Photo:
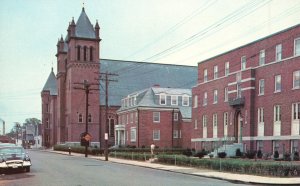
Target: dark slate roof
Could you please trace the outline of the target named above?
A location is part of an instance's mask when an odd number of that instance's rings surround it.
[[[181,96],[186,95],[190,97],[192,96],[192,94],[191,89],[171,88],[170,88],[150,87],[152,88],[145,89],[137,92],[131,93],[128,97],[135,95],[137,98],[137,104],[132,106],[130,105],[126,107],[122,106],[119,110],[120,111],[126,110],[139,107],[144,107],[165,108],[177,108],[180,110],[181,114],[184,119],[190,119],[191,117],[191,110],[192,110],[191,105],[192,103],[190,98],[189,105],[190,106],[182,106],[182,103],[181,103],[178,98],[178,105],[171,105],[170,100],[169,101],[167,97],[167,104],[165,105],[160,105],[159,102],[156,97],[161,93],[165,93],[169,98],[172,95]]]
[[[53,71],[53,67],[51,72],[52,73],[50,73],[48,78],[44,86],[42,91],[50,91],[50,95],[57,95],[57,86],[56,77]]]
[[[95,33],[93,26],[90,21],[83,7],[81,14],[76,23],[76,27],[75,34],[76,37],[87,38],[94,39],[96,38]]]
[[[116,82],[110,82],[109,87],[109,105],[114,106],[121,106],[121,99],[133,92],[139,91],[153,86],[154,85],[160,85],[161,87],[180,88],[187,88],[189,89],[196,84],[197,78],[197,66],[188,66],[167,64],[149,63],[142,62],[122,61],[116,60],[100,59],[100,71],[103,72],[117,73],[120,76],[113,77],[112,75],[111,78],[119,80]],[[102,87],[105,87],[104,82],[101,82],[102,85],[100,95],[100,104],[103,105],[105,104],[105,98],[104,93]]]

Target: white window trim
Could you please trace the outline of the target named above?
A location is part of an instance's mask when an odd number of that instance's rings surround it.
[[[296,102],[298,103],[292,103],[292,121],[299,121],[300,119],[294,119],[294,113],[296,112],[296,118],[299,118],[300,113],[298,112],[297,111],[298,111],[300,106],[300,102]]]
[[[182,106],[189,106],[189,96],[185,95],[183,95],[182,98]],[[187,104],[184,104],[184,100],[186,97],[187,101]]]
[[[204,72],[203,77],[204,78],[203,81],[206,82],[208,81],[207,70],[207,69],[204,69],[203,74]]]
[[[196,108],[198,107],[198,96],[196,94],[194,97],[194,103],[193,107]]]
[[[278,93],[282,91],[282,80],[281,82],[282,79],[280,74],[276,75],[275,75],[274,79],[275,77],[275,81],[274,84],[275,82],[274,87],[275,88],[274,93]],[[277,77],[280,77],[280,90],[277,90]]]
[[[218,66],[216,64],[214,67],[214,79],[217,79],[218,77]]]
[[[132,142],[136,142],[136,127],[131,127],[130,132],[130,141]],[[134,138],[132,138],[132,132],[134,132]]]
[[[276,45],[275,56],[275,61],[281,61],[282,59],[282,44],[278,44]],[[278,55],[280,52],[280,58],[279,60]]]
[[[214,90],[214,100],[213,104],[217,104],[218,102],[218,90]]]
[[[246,56],[242,56],[241,59],[241,70],[245,70],[247,67],[247,61]],[[245,59],[245,63],[243,63],[243,59]],[[245,64],[245,65],[244,66],[244,64]]]
[[[165,94],[160,94],[160,105],[166,105],[167,103],[167,95]],[[164,99],[164,103],[162,103],[163,97]]]
[[[229,62],[226,62],[225,65],[225,76],[228,76],[230,72],[230,69]],[[228,72],[227,73],[227,71],[228,71]]]
[[[260,79],[259,82],[259,95],[258,93],[259,96],[264,95],[265,88],[265,84],[264,79]],[[260,91],[262,91],[261,88],[261,83],[263,80],[263,86],[264,84],[263,88],[263,92]]]
[[[224,102],[228,102],[228,87],[225,87],[224,92]]]
[[[274,105],[274,123],[277,122],[281,122],[281,105]],[[276,110],[277,112],[277,107],[279,111],[277,115],[277,113]],[[275,119],[278,118],[278,120]]]
[[[203,106],[206,106],[208,101],[207,98],[207,92],[204,92],[203,99]]]
[[[178,96],[174,95],[171,95],[171,105],[178,105]],[[176,103],[172,103],[174,102],[172,101],[174,97],[176,101]]]
[[[203,128],[207,128],[207,115],[203,115],[202,118],[202,122]]]
[[[174,121],[178,121],[178,113],[176,111],[174,114]]]
[[[196,118],[194,121],[194,129],[198,129],[198,122]]]
[[[179,134],[178,130],[173,130],[173,138],[176,139],[179,137],[178,132]]]
[[[294,56],[298,56],[300,55],[300,53],[297,55],[296,54],[296,41],[299,40],[300,43],[300,37],[298,38],[297,37],[294,41]],[[300,47],[300,46],[299,45],[299,47]],[[300,50],[300,49],[299,48],[299,50]]]
[[[299,78],[300,76],[300,70],[297,70],[293,72],[293,89],[300,89],[300,85],[296,86],[295,85],[296,73],[298,73],[299,74]]]
[[[156,123],[160,123],[160,112],[153,112],[153,122]],[[158,121],[155,121],[155,113],[158,113]]]
[[[213,126],[214,128],[218,127],[218,123],[217,114],[215,114],[217,113],[213,114]]]
[[[261,66],[265,65],[265,50],[260,50],[259,57],[259,65]]]
[[[224,122],[224,126],[226,126],[227,128],[229,121],[228,116],[228,112],[224,112],[223,117]]]
[[[160,139],[160,130],[153,130],[153,140],[159,141]],[[155,132],[158,132],[158,138],[155,138]]]

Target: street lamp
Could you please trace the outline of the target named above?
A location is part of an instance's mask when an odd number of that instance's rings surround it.
[[[17,139],[16,142],[18,146],[18,137],[19,133],[18,133],[20,126],[21,125],[17,122],[15,122],[16,126]]]

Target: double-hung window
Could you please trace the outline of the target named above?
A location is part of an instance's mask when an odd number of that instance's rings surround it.
[[[166,105],[166,94],[160,94],[160,105]]]
[[[207,82],[208,80],[207,73],[207,69],[204,69],[204,82]]]
[[[214,90],[214,102],[213,102],[215,105],[218,101],[218,91],[216,90]]]
[[[294,71],[293,74],[293,89],[300,89],[300,70],[296,71]]]
[[[185,106],[189,106],[189,96],[182,96],[182,105]]]
[[[259,82],[259,95],[264,95],[265,85],[264,79],[260,79]]]
[[[172,95],[171,98],[171,105],[178,105],[178,96]]]
[[[214,66],[214,79],[217,79],[218,77],[218,66]]]
[[[242,70],[246,69],[246,65],[247,67],[246,62],[246,56],[242,56],[241,59],[241,70]]]
[[[275,78],[275,94],[277,92],[281,92],[281,75],[276,75]]]
[[[207,92],[204,92],[203,102],[203,106],[207,105]]]
[[[265,64],[265,50],[261,50],[259,54],[259,65],[261,66]]]
[[[224,92],[224,101],[227,102],[228,100],[228,87],[225,87]]]
[[[295,41],[294,46],[295,44],[294,48],[294,52],[295,56],[299,56],[300,54],[300,38],[299,38],[295,39]]]
[[[153,130],[153,140],[160,140],[160,130]]]
[[[225,76],[228,76],[230,71],[229,70],[229,62],[226,62],[225,65]]]
[[[158,123],[160,122],[160,112],[153,112],[153,122]]]
[[[300,120],[300,103],[293,103],[292,106],[292,116],[293,120]]]
[[[277,122],[281,121],[281,106],[279,105],[275,105],[274,108],[274,121]]]
[[[276,61],[280,61],[282,58],[282,44],[278,44],[277,46],[276,44]]]

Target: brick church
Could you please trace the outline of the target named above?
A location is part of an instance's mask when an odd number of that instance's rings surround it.
[[[85,122],[87,117],[88,123],[88,132],[92,135],[91,145],[96,145],[102,148],[104,143],[104,137],[107,125],[109,133],[109,145],[115,145],[115,126],[118,122],[117,110],[121,109],[121,100],[128,95],[133,92],[145,89],[154,86],[190,89],[196,83],[197,75],[197,67],[193,66],[174,65],[153,63],[100,59],[100,28],[98,22],[93,27],[83,7],[77,22],[72,19],[67,30],[67,37],[58,39],[56,56],[57,58],[57,73],[52,69],[41,93],[42,103],[43,146],[50,147],[56,144],[68,143],[79,144],[81,133],[85,132]],[[115,73],[119,75],[115,78],[119,81],[109,83],[108,109],[106,113],[105,100],[105,93],[102,88],[106,86],[103,81],[99,82],[99,74],[104,72]],[[88,105],[88,115],[86,116],[86,102],[85,91],[77,88],[83,88],[83,81],[90,83],[90,89],[96,89],[90,91]],[[190,140],[190,136],[186,136],[186,139]]]

